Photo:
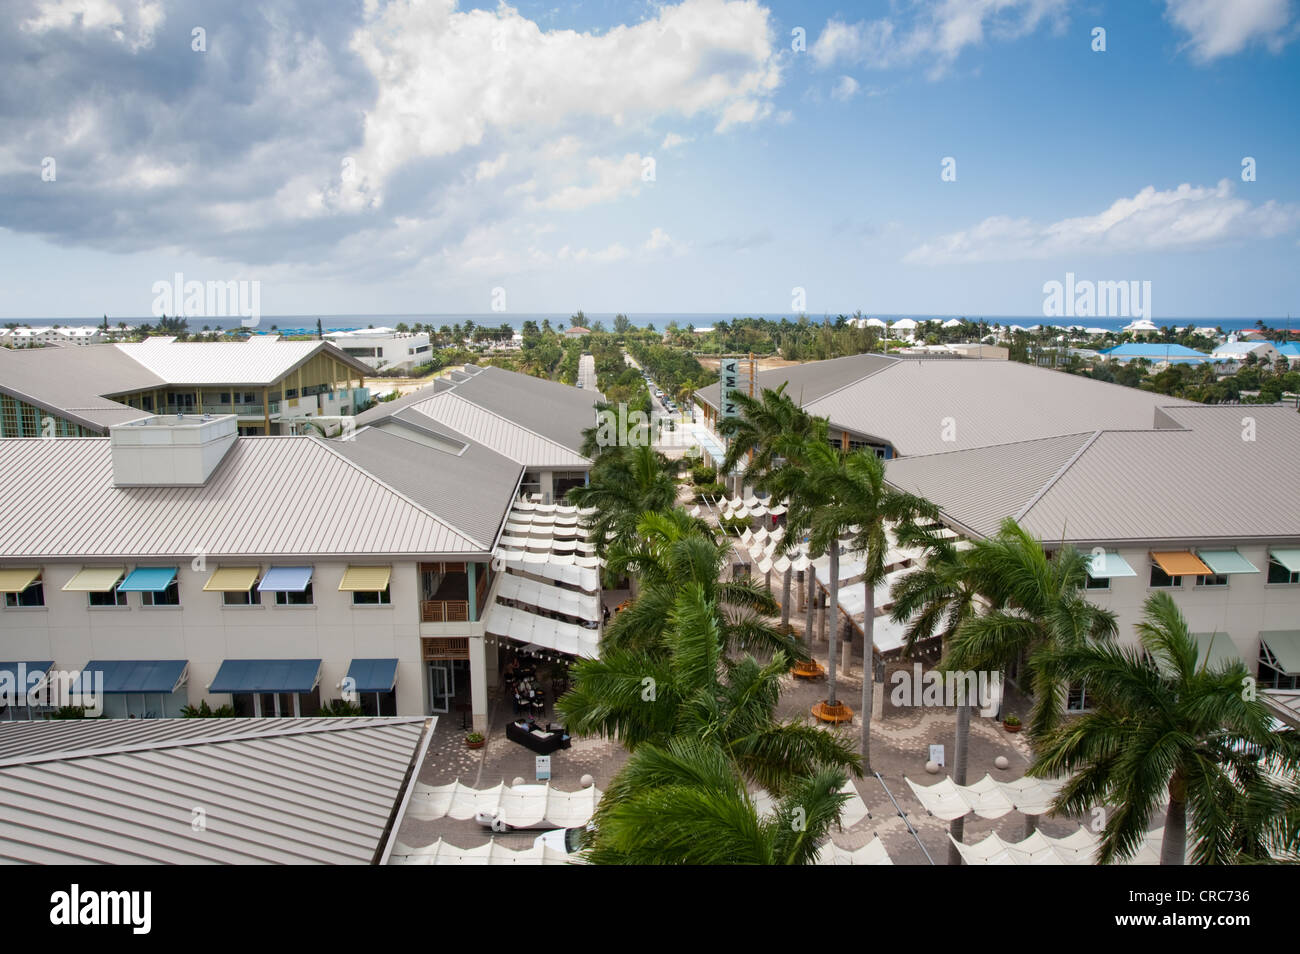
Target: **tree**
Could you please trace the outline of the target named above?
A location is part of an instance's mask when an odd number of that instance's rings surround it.
[[[632,328],[631,322],[625,314],[617,314],[613,321],[613,330],[616,335],[623,336],[627,334]]]
[[[584,312],[580,309],[570,317],[570,327],[586,327],[586,320]]]
[[[1068,686],[1049,651],[1113,639],[1117,630],[1115,614],[1087,601],[1085,593],[1089,557],[1066,545],[1050,556],[1035,539],[1009,517],[996,536],[975,542],[968,559],[974,587],[989,600],[987,611],[964,620],[951,640],[941,667],[947,670],[1011,669],[1022,659],[1021,678],[1034,700],[1027,732],[1033,745],[1057,727],[1063,717]]]
[[[636,533],[636,526],[644,513],[669,509],[676,501],[675,464],[648,445],[631,446],[620,445],[608,449],[597,458],[590,472],[589,485],[571,489],[568,494],[570,502],[582,508],[593,507],[596,511],[587,524],[599,555],[604,556],[613,541],[630,542]]]
[[[807,651],[797,638],[770,627],[764,619],[778,611],[768,587],[749,579],[725,579],[733,550],[728,539],[716,539],[708,526],[677,508],[666,512],[643,514],[633,532],[610,545],[607,570],[614,575],[633,574],[639,583],[637,598],[607,625],[603,645],[632,649],[649,649],[661,645],[669,628],[669,619],[681,591],[699,586],[717,613],[716,626],[723,651],[743,650],[782,653],[794,659],[808,659]]]
[[[1083,813],[1098,805],[1113,805],[1103,831],[1098,862],[1107,863],[1131,856],[1145,838],[1150,820],[1168,794],[1160,862],[1164,865],[1183,864],[1189,831],[1194,864],[1219,864],[1268,860],[1272,854],[1300,851],[1300,751],[1294,731],[1274,731],[1268,707],[1255,696],[1249,672],[1240,661],[1209,667],[1209,652],[1198,661],[1199,647],[1171,595],[1157,592],[1146,600],[1144,619],[1137,627],[1141,648],[1091,643],[1068,645],[1052,651],[1054,666],[1067,677],[1086,684],[1093,710],[1055,728],[1044,738],[1029,774],[1041,776],[1071,775],[1053,806],[1058,812]]]
[[[588,860],[593,864],[800,865],[813,864],[848,795],[839,791],[847,777],[843,771],[827,768],[799,779],[775,805],[772,817],[760,819],[756,805],[722,749],[705,739],[677,738],[665,747],[645,746],[634,753],[606,792],[595,815]]]

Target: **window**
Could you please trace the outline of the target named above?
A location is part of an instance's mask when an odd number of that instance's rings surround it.
[[[1085,589],[1102,590],[1110,590],[1110,578],[1086,576]]]
[[[1085,688],[1080,684],[1074,684],[1069,687],[1067,695],[1067,711],[1072,712],[1082,712],[1087,711],[1090,707],[1090,701],[1087,696]]]
[[[1228,576],[1224,574],[1214,574],[1212,575],[1198,575],[1196,579],[1196,587],[1224,587],[1228,586]]]
[[[116,583],[110,591],[102,592],[88,592],[89,607],[115,607],[126,606],[128,602],[126,593],[118,591]]]
[[[5,605],[10,608],[29,607],[41,607],[45,606],[42,581],[38,578],[25,589],[19,592],[9,592],[5,594]]]
[[[293,605],[312,605],[314,601],[313,596],[312,585],[309,581],[305,590],[301,592],[279,591],[275,591],[275,604],[280,606]]]
[[[1300,689],[1300,675],[1289,674],[1277,660],[1265,642],[1261,639],[1258,670],[1258,685],[1262,688],[1289,689]]]
[[[251,605],[260,605],[261,601],[260,593],[255,586],[246,591],[227,591],[223,592],[223,604],[228,606]]]
[[[177,579],[173,579],[165,590],[154,592],[142,592],[142,605],[155,607],[162,606],[179,606],[179,587]]]
[[[386,587],[383,591],[353,591],[352,598],[353,605],[386,605],[391,603],[390,588]]]
[[[1300,572],[1292,572],[1275,559],[1270,559],[1267,577],[1267,584],[1295,584],[1300,583]]]
[[[1150,582],[1149,584],[1151,588],[1159,588],[1180,587],[1182,584],[1182,576],[1170,576],[1157,564],[1153,562],[1151,565]]]

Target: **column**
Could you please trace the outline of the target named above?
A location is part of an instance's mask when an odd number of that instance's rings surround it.
[[[468,592],[468,611],[469,621],[472,623],[478,621],[477,590],[476,586],[477,580],[477,563],[470,562],[466,564]]]
[[[469,642],[472,722],[474,730],[486,734],[488,730],[488,707],[486,646],[482,635],[470,636]]]

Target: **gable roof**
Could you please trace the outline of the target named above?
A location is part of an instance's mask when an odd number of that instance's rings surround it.
[[[155,374],[110,345],[85,348],[27,348],[15,350],[0,347],[0,392],[91,429],[102,431],[114,424],[145,417],[145,412],[103,397],[104,393],[118,393],[162,386],[166,383]]]
[[[1133,430],[1103,430],[1096,433],[896,460],[886,463],[886,479],[895,486],[925,495],[938,504],[953,521],[979,535],[994,533],[1001,518],[1014,515],[1025,529],[1039,539],[1084,544],[1161,543],[1178,544],[1300,540],[1300,486],[1295,479],[1300,453],[1300,417],[1292,408],[1280,406],[1209,406],[1186,404],[1162,408],[1162,427]],[[1270,501],[1268,507],[1224,507],[1213,498],[1226,490],[1241,499]],[[1244,439],[1243,415],[1253,418],[1253,439]]]
[[[482,444],[503,456],[529,467],[552,467],[584,469],[590,465],[589,460],[562,444],[530,430],[510,419],[490,411],[461,397],[458,389],[440,394],[413,406],[401,414],[400,420],[414,420],[420,416],[466,436],[470,440]]]
[[[861,354],[761,371],[756,374],[755,393],[765,389],[774,389],[784,382],[786,386],[785,393],[804,407],[829,393],[890,366],[898,360],[882,354]],[[715,383],[695,391],[695,399],[717,410],[720,384]]]
[[[444,520],[322,440],[311,437],[240,437],[203,486],[113,487],[110,438],[16,439],[0,441],[0,484],[8,491],[0,500],[0,558],[189,558],[201,551],[211,557],[366,556],[481,555],[490,549]],[[509,495],[497,505],[503,511],[510,503]]]
[[[319,353],[324,352],[364,376],[372,374],[373,370],[329,342],[318,340],[284,340],[277,337],[255,335],[242,342],[178,342],[168,337],[151,337],[142,342],[111,345],[169,384],[194,385],[246,384],[265,386],[275,382]]]

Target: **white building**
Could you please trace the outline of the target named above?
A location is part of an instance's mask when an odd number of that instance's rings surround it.
[[[389,327],[325,333],[325,337],[345,353],[376,370],[385,371],[408,371],[431,360],[432,348],[428,334],[422,333],[397,332]]]
[[[1218,346],[1211,354],[1211,359],[1215,361],[1241,363],[1245,361],[1248,355],[1253,354],[1260,363],[1272,364],[1279,356],[1279,351],[1272,343],[1264,341],[1238,341],[1231,335],[1226,342]]]

